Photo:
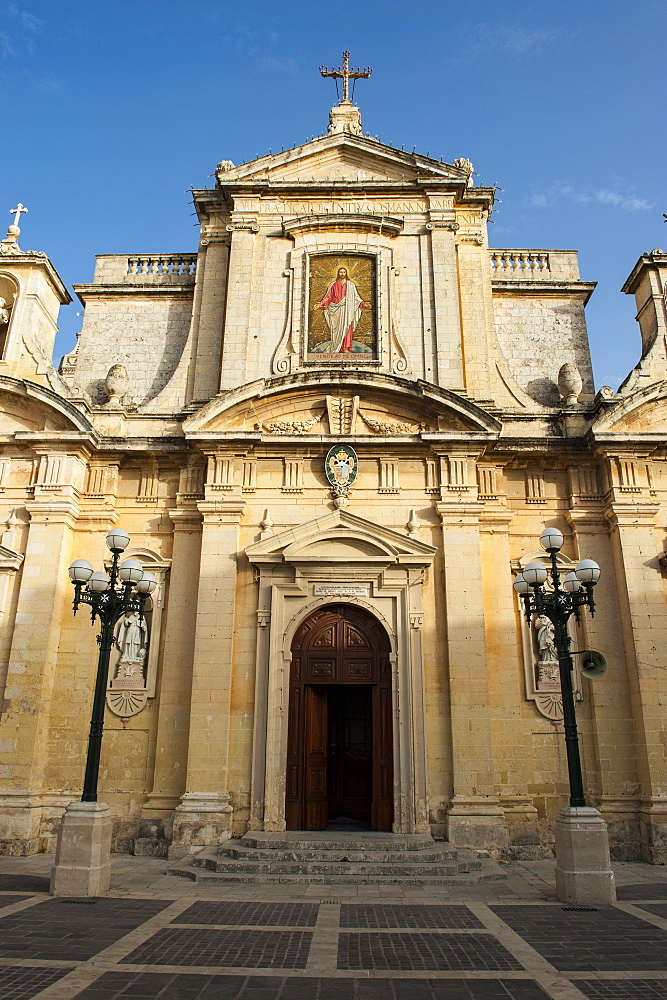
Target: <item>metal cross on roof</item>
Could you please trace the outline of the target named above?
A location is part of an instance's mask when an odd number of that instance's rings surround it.
[[[349,65],[349,61],[350,51],[343,51],[343,67],[336,69],[320,66],[320,72],[323,77],[341,78],[343,82],[343,94],[341,103],[350,103],[349,94],[349,79],[369,78],[372,73],[372,68],[368,67],[361,69],[359,68],[350,70]]]

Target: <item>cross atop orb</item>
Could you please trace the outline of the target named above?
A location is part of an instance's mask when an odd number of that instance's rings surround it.
[[[13,225],[18,227],[20,219],[21,214],[30,211],[19,202],[15,209],[9,210],[10,214],[14,215]]]
[[[343,80],[343,91],[341,104],[350,104],[349,91],[349,79],[369,78],[372,73],[372,67],[367,67],[362,70],[359,68],[350,70],[349,65],[349,61],[350,51],[343,51],[343,67],[336,69],[320,66],[320,72],[323,77],[331,77]]]

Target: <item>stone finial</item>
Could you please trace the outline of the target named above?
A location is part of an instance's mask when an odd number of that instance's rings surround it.
[[[474,167],[470,159],[464,157],[462,158],[458,158],[454,160],[452,165],[459,170],[467,174],[467,186],[472,186],[473,184]]]
[[[273,528],[274,522],[271,516],[270,509],[266,508],[263,520],[259,523],[262,530],[260,534],[260,539],[268,538],[273,535]]]
[[[578,367],[573,363],[566,363],[560,369],[558,377],[558,388],[566,406],[576,405],[579,396],[583,387],[583,382]]]
[[[408,536],[412,538],[418,538],[421,525],[415,509],[411,509],[409,519],[406,526],[408,530]]]
[[[217,173],[226,173],[236,168],[233,161],[229,160],[222,160],[217,166]]]
[[[114,364],[108,371],[105,381],[105,387],[108,397],[108,401],[107,405],[111,407],[119,407],[129,387],[129,377],[125,366],[121,364]]]

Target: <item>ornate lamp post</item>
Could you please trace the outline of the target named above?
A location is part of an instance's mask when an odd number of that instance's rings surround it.
[[[137,560],[129,559],[119,564],[120,557],[131,539],[123,529],[113,529],[107,533],[106,542],[112,554],[111,572],[95,571],[90,563],[82,559],[75,560],[68,570],[74,589],[74,615],[82,603],[90,606],[92,623],[99,617],[100,629],[97,639],[99,650],[83,788],[80,803],[71,803],[64,814],[58,839],[56,861],[51,880],[51,893],[55,895],[96,895],[108,890],[111,829],[109,806],[97,802],[97,788],[110,655],[114,642],[114,627],[122,616],[133,612],[143,617],[145,601],[158,584],[152,574],[145,573]]]
[[[593,616],[595,608],[593,590],[600,577],[600,567],[592,559],[583,559],[562,581],[556,557],[563,544],[563,534],[556,528],[545,528],[540,537],[541,546],[549,553],[551,561],[550,571],[540,562],[530,562],[514,581],[514,588],[523,601],[526,620],[530,623],[533,616],[544,616],[552,622],[559,664],[570,793],[570,807],[561,811],[556,822],[556,881],[559,898],[568,902],[586,903],[615,901],[614,875],[611,870],[606,826],[596,809],[586,806],[581,765],[572,680],[573,667],[567,623],[572,615],[580,622],[582,607],[588,607]],[[543,588],[550,575],[552,588],[549,592]]]

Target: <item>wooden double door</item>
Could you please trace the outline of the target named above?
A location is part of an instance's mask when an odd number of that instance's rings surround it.
[[[321,830],[334,821],[352,820],[374,830],[391,831],[393,820],[393,767],[391,678],[388,637],[382,625],[368,612],[354,605],[336,604],[321,608],[301,624],[293,640],[289,710],[286,803],[286,826],[292,830]]]

